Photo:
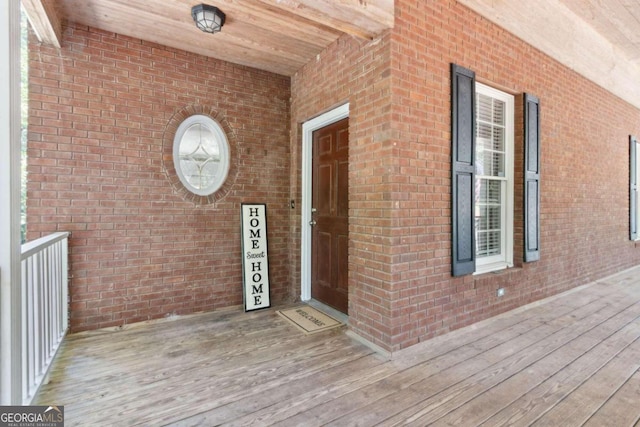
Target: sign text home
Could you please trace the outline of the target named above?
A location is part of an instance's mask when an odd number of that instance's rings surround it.
[[[242,204],[241,211],[242,215],[242,251],[245,312],[270,307],[269,269],[268,260],[267,235],[266,204]]]

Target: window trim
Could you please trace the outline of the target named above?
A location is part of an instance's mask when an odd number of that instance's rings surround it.
[[[504,231],[502,238],[502,246],[503,250],[500,255],[496,255],[488,257],[482,257],[476,256],[476,266],[474,274],[481,274],[505,269],[513,266],[514,228],[514,165],[515,159],[514,144],[515,136],[514,132],[515,110],[515,97],[508,93],[499,90],[478,82],[476,82],[476,99],[478,94],[482,94],[499,100],[505,102],[505,175],[504,180],[505,193],[502,198],[505,201],[502,207],[502,213],[503,217],[501,224]],[[475,150],[477,154],[478,147],[476,144]],[[477,120],[477,110],[476,112],[476,122]],[[474,210],[476,205],[474,202]]]
[[[200,114],[196,114],[186,118],[179,126],[173,140],[173,158],[174,168],[179,179],[185,189],[194,194],[201,196],[208,196],[213,194],[220,189],[225,182],[228,176],[230,168],[230,151],[229,142],[225,133],[221,126],[213,119],[206,115]],[[220,166],[223,170],[217,174],[213,183],[203,189],[199,189],[193,186],[185,177],[180,164],[179,147],[183,137],[187,130],[195,124],[199,124],[206,127],[211,131],[219,145],[220,151]]]

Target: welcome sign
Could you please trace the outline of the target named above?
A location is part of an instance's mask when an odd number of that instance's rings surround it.
[[[266,204],[242,204],[241,208],[242,224],[242,251],[245,312],[270,307],[269,269],[268,260],[267,237]]]

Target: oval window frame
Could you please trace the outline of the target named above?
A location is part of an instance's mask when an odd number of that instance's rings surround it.
[[[177,175],[184,188],[196,195],[206,197],[216,193],[223,185],[227,179],[230,169],[230,148],[228,139],[224,131],[219,123],[211,117],[200,114],[196,114],[186,118],[177,128],[173,141],[173,164]],[[198,124],[206,127],[210,130],[217,142],[220,150],[220,161],[221,169],[216,175],[212,183],[203,189],[199,189],[195,187],[185,178],[180,163],[179,148],[185,133],[193,124]]]

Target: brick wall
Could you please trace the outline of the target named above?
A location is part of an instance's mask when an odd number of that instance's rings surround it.
[[[640,111],[560,64],[453,0],[398,0],[396,4],[395,29],[370,43],[358,43],[347,36],[328,48],[315,63],[308,65],[292,79],[292,128],[339,101],[352,100],[350,174],[350,323],[354,331],[391,352],[607,275],[640,263],[640,247],[628,240],[628,134],[640,134]],[[516,95],[516,154],[522,159],[522,92],[529,92],[541,98],[542,118],[541,261],[522,263],[522,160],[515,162],[514,267],[504,272],[457,278],[451,277],[450,148],[450,66],[452,62],[474,70],[479,81]],[[294,135],[292,142],[292,161],[299,162],[299,137]],[[384,114],[361,113],[362,102],[377,106]],[[389,126],[372,133],[371,122],[381,123],[390,117]],[[362,64],[373,52],[381,57],[366,67]],[[497,299],[495,289],[505,287],[507,296]],[[375,97],[383,91],[389,94],[389,101]]]
[[[393,185],[385,179],[389,170],[395,168],[394,146],[390,132],[390,38],[388,34],[369,42],[346,36],[339,39],[313,61],[293,76],[292,81],[292,171],[294,175],[292,182],[292,198],[301,201],[301,123],[346,102],[350,103],[349,140],[349,306],[350,326],[372,342],[389,342],[391,338],[391,269],[394,204],[390,197]],[[300,210],[292,218],[292,237],[291,246],[295,252],[296,269],[292,272],[293,294],[300,294]]]
[[[71,231],[71,326],[74,331],[117,325],[166,316],[211,310],[242,304],[242,280],[240,250],[240,203],[245,202],[267,202],[272,299],[275,303],[289,298],[289,104],[290,78],[265,72],[86,27],[72,25],[65,28],[62,50],[31,43],[30,61],[28,232],[30,240],[53,231]],[[232,163],[229,179],[214,202],[184,196],[164,162],[171,161],[172,119],[191,112],[204,111],[217,118],[226,132],[231,145]]]
[[[640,246],[628,241],[628,134],[640,134],[640,112],[453,0],[396,0],[396,27],[370,42],[344,35],[290,78],[283,77],[84,27],[67,26],[62,51],[32,44],[28,219],[30,239],[57,230],[72,230],[72,327],[77,330],[116,325],[152,318],[242,304],[239,231],[239,203],[246,201],[268,202],[272,296],[275,303],[300,297],[301,124],[343,103],[350,102],[350,183],[349,302],[350,328],[391,352],[640,263]],[[516,161],[514,268],[500,273],[456,278],[451,277],[450,162],[450,66],[452,62],[475,70],[478,80],[516,95],[516,154],[522,156],[521,94],[526,91],[539,96],[542,110],[542,142],[541,261],[522,263],[522,225],[521,162]],[[175,117],[198,108],[213,112],[230,136],[233,153],[232,171],[223,196],[206,205],[187,198],[175,188],[165,166],[168,135]],[[496,288],[505,287],[507,296],[497,299]],[[289,199],[296,201],[296,210],[289,209]]]
[[[398,130],[401,162],[406,166],[396,178],[406,181],[394,197],[401,204],[397,212],[403,225],[397,231],[401,252],[410,261],[394,260],[394,265],[400,273],[394,276],[393,335],[391,349],[401,348],[632,266],[640,263],[640,248],[628,240],[628,135],[640,132],[640,112],[626,103],[454,1],[439,0],[431,2],[396,1],[396,25],[392,39],[392,81],[394,128]],[[541,200],[541,261],[522,264],[522,116],[516,116],[516,189],[514,268],[503,273],[452,278],[450,252],[450,89],[449,66],[452,62],[474,70],[479,81],[517,95],[528,91],[541,99],[541,159],[542,177]],[[506,296],[498,300],[495,290],[500,287],[506,288]],[[521,112],[522,101],[519,95],[515,107]],[[417,32],[414,28],[424,28],[426,32]]]

